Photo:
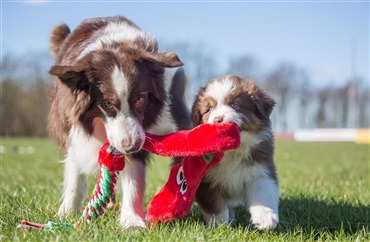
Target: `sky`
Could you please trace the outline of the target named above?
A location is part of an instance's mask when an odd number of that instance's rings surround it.
[[[161,45],[161,41],[168,43],[187,42],[203,44],[221,64],[233,57],[243,55],[255,56],[266,68],[275,66],[283,62],[291,63],[306,70],[313,82],[320,86],[343,85],[355,75],[369,83],[369,1],[217,1],[101,1],[23,1],[1,0],[1,55],[12,53],[16,54],[31,53],[37,51],[48,51],[50,33],[53,27],[63,22],[73,29],[85,18],[123,15],[132,20],[143,30],[156,37]]]

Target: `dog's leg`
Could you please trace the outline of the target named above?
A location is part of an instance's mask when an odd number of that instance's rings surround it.
[[[87,188],[85,175],[81,174],[79,171],[79,169],[73,160],[67,157],[64,162],[64,175],[63,188],[62,203],[59,209],[58,214],[60,216],[68,215],[68,214],[81,208],[82,201],[87,193]]]
[[[122,185],[122,198],[120,220],[121,225],[125,229],[135,229],[146,228],[146,224],[144,218],[143,205],[143,201],[145,189],[145,165],[142,161],[132,158],[126,160],[125,167],[121,175],[122,175],[121,183]]]
[[[279,220],[278,212],[279,196],[278,187],[277,182],[269,177],[258,177],[251,183],[246,187],[246,205],[250,212],[251,216],[251,221],[254,226],[261,230],[265,230],[272,229],[276,227]]]

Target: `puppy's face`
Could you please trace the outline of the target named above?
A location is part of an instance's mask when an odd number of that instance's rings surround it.
[[[200,90],[192,109],[192,115],[194,124],[197,125],[204,123],[235,122],[238,124],[241,130],[253,133],[257,132],[270,125],[270,121],[269,117],[275,103],[273,100],[260,89],[252,81],[235,76],[224,76],[213,80]]]
[[[85,129],[89,134],[93,133],[94,129],[93,120],[99,118],[103,121],[107,138],[113,146],[122,152],[128,154],[140,150],[145,140],[145,134],[144,130],[154,124],[164,104],[166,97],[163,81],[164,67],[176,66],[182,64],[178,59],[176,55],[172,53],[157,53],[137,52],[130,50],[115,51],[98,51],[89,53],[81,60],[77,66],[54,66],[50,71],[51,74],[57,75],[63,84],[67,85],[75,96],[75,106],[71,107],[74,117],[78,117],[78,121]]]

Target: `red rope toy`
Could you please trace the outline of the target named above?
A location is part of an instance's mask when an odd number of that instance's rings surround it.
[[[184,217],[190,209],[194,199],[195,193],[203,177],[207,170],[218,163],[223,158],[223,151],[239,148],[240,142],[239,127],[234,123],[221,123],[219,124],[203,124],[191,130],[180,131],[165,135],[157,135],[146,133],[146,138],[143,149],[158,155],[172,157],[185,157],[182,162],[173,166],[166,184],[154,197],[148,206],[146,220],[151,223],[152,228],[157,223],[164,222]],[[61,228],[67,228],[78,227],[84,222],[89,223],[103,214],[108,204],[113,197],[118,174],[125,167],[124,156],[113,147],[106,141],[100,150],[98,162],[101,167],[94,191],[79,221],[73,225],[66,223],[55,223],[39,224],[30,222],[23,220],[19,227],[25,230],[29,228],[38,228],[50,231]]]

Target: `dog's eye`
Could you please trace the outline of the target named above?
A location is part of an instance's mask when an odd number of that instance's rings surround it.
[[[135,105],[138,107],[141,107],[139,106],[143,105],[144,101],[144,98],[143,97],[139,97],[136,101]]]
[[[111,102],[107,100],[103,102],[103,104],[106,108],[111,109],[113,108],[113,106],[112,102]]]
[[[136,108],[139,108],[144,105],[145,102],[148,94],[146,93],[148,92],[144,92],[140,94],[136,100],[135,103]]]
[[[231,103],[230,106],[231,107],[234,109],[235,109],[239,108],[238,104],[234,103]]]
[[[209,110],[210,111],[214,109],[214,107],[210,105],[208,108]]]

